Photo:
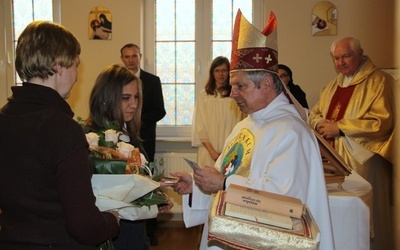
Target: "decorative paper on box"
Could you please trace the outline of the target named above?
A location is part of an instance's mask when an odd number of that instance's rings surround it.
[[[212,208],[209,215],[209,228],[208,237],[209,241],[216,241],[221,244],[237,249],[313,249],[318,249],[320,238],[319,230],[307,206],[303,205],[303,211],[301,219],[292,218],[293,225],[293,229],[286,229],[265,224],[237,218],[225,215],[226,204],[225,199],[226,191],[220,191],[215,197]]]

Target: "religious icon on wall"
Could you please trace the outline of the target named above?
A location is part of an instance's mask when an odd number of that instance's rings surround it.
[[[111,13],[106,7],[98,6],[92,9],[89,14],[89,39],[96,40],[111,40],[112,36],[112,17]]]
[[[321,1],[315,5],[312,11],[312,35],[316,36],[337,35],[337,9],[335,5],[328,1]]]

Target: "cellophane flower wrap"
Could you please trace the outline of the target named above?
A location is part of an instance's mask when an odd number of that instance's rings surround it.
[[[89,144],[89,157],[92,163],[93,169],[92,185],[94,193],[96,197],[96,206],[102,211],[117,210],[121,219],[132,220],[138,220],[154,218],[158,215],[158,205],[167,203],[168,201],[159,186],[158,180],[162,177],[152,175],[153,162],[149,164],[139,149],[121,140],[128,136],[118,130],[118,124],[110,124],[109,128],[100,132],[93,132],[90,127],[85,125],[85,121],[78,117],[78,123],[82,126]],[[109,240],[100,245],[97,249],[113,249],[112,242]]]

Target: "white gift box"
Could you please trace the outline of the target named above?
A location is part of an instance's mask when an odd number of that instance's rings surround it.
[[[92,178],[92,185],[96,200],[96,205],[100,211],[117,210],[121,219],[132,220],[140,220],[144,219],[155,218],[158,213],[158,209],[157,205],[139,207],[131,203],[129,203],[137,199],[159,187],[159,183],[141,175],[135,174],[130,175],[126,174],[122,175],[114,174],[107,175],[99,174],[95,174]]]

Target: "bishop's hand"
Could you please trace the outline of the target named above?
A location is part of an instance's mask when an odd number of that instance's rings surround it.
[[[223,189],[223,187],[225,176],[213,167],[208,166],[204,166],[199,169],[195,169],[194,172],[193,176],[195,183],[203,192],[208,193],[216,193],[221,190]]]

